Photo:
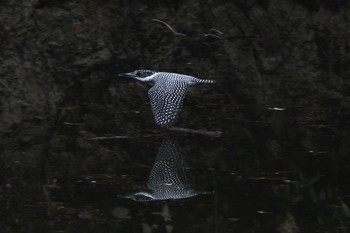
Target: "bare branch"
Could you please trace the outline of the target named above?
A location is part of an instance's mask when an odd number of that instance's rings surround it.
[[[157,19],[152,19],[152,21],[158,22],[164,25],[176,35],[181,36],[188,36],[185,34],[177,32],[168,24],[161,20]]]

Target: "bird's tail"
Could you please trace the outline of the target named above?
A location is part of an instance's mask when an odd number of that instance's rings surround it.
[[[217,82],[214,80],[208,80],[202,79],[198,79],[197,82],[199,83],[208,84],[212,84]]]

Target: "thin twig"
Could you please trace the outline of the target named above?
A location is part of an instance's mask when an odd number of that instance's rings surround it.
[[[221,36],[210,33],[206,33],[208,34],[205,34],[201,37],[213,37],[221,39],[223,39],[223,37]]]
[[[177,32],[168,24],[161,20],[157,19],[152,19],[152,21],[158,22],[164,25],[176,35],[181,36],[188,36],[185,34]]]
[[[203,37],[213,37],[221,39],[225,38],[224,37],[224,33],[223,33],[220,31],[216,29],[212,28],[211,28],[208,33],[204,34]]]
[[[211,28],[210,31],[213,31],[218,33],[219,34],[223,35],[224,33],[220,31],[217,29]]]

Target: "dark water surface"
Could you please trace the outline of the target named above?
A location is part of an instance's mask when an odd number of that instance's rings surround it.
[[[342,130],[332,125],[313,124],[309,118],[299,119],[295,109],[284,107],[272,107],[258,110],[259,106],[240,106],[233,110],[241,112],[242,118],[230,119],[232,124],[222,129],[222,136],[217,138],[196,134],[166,133],[149,129],[136,135],[124,135],[126,138],[112,139],[91,137],[83,126],[62,122],[56,134],[50,136],[52,145],[47,153],[13,157],[1,162],[2,173],[0,195],[1,207],[1,232],[210,232],[348,232],[350,212],[348,207],[350,190],[347,181],[349,170],[348,156]],[[23,145],[23,154],[28,145]]]

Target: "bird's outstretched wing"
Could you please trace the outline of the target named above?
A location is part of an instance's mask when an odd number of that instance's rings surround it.
[[[177,80],[171,81],[164,79],[165,80],[160,80],[156,82],[152,88],[148,92],[153,113],[156,124],[161,127],[169,127],[173,125],[177,118],[178,114],[181,110],[183,105],[183,100],[187,91],[187,85],[185,82]]]

